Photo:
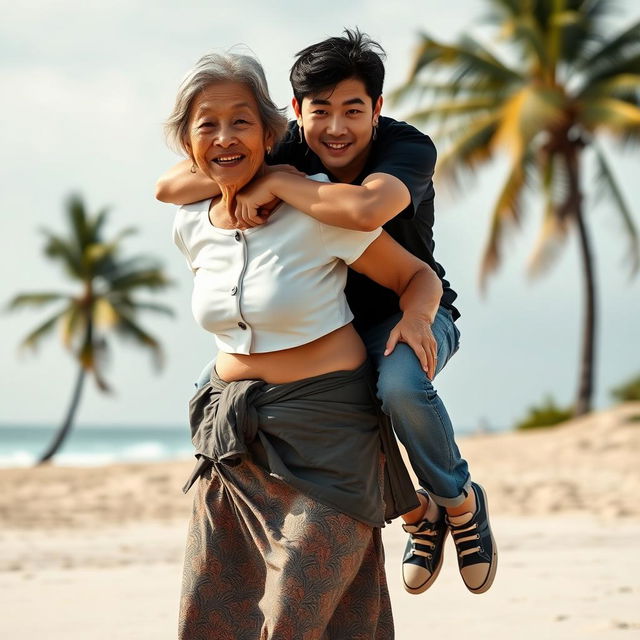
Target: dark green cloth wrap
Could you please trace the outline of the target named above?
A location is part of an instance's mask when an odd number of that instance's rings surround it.
[[[356,370],[333,372],[285,384],[268,384],[261,380],[222,381],[213,371],[211,381],[199,389],[190,402],[190,424],[198,462],[184,489],[185,493],[206,469],[217,464],[236,464],[247,455],[273,475],[311,497],[369,525],[378,527],[418,505],[412,484],[403,462],[388,419],[380,409],[375,395],[372,368],[366,363]],[[384,454],[384,483],[380,476],[380,451]]]

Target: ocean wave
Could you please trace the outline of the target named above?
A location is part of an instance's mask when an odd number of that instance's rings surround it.
[[[0,454],[0,468],[13,467],[29,467],[34,465],[36,461],[36,457],[33,453],[26,451],[15,451],[13,452]]]
[[[54,457],[53,462],[56,466],[71,466],[88,467],[127,462],[158,462],[166,460],[188,459],[193,455],[193,451],[187,448],[173,449],[159,442],[150,441],[134,443],[120,449],[90,450],[75,449],[69,450],[63,450]],[[0,468],[30,467],[35,464],[40,451],[15,450],[0,452]]]
[[[146,442],[141,442],[130,446],[123,451],[123,459],[128,460],[151,460],[162,459],[166,457],[168,453],[167,447],[161,443],[152,441],[148,441]]]

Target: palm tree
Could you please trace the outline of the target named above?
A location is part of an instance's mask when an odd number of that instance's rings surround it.
[[[457,184],[462,171],[471,172],[491,159],[498,148],[507,149],[510,167],[493,209],[488,239],[480,268],[480,287],[484,290],[488,276],[499,267],[502,256],[502,241],[505,230],[519,223],[524,215],[523,196],[528,189],[544,195],[544,216],[538,239],[528,267],[532,275],[540,274],[551,264],[571,229],[577,230],[585,290],[584,321],[579,384],[573,413],[582,415],[591,409],[596,318],[596,296],[592,247],[587,227],[583,191],[586,158],[592,162],[600,195],[608,195],[620,217],[629,246],[629,264],[633,275],[639,267],[638,234],[630,212],[599,139],[604,133],[623,144],[637,144],[640,140],[640,21],[611,36],[607,23],[615,4],[607,0],[487,0],[490,24],[499,29],[500,43],[491,47],[466,34],[457,44],[445,44],[423,33],[408,81],[391,96],[397,100],[429,98],[428,105],[407,117],[420,123],[436,120],[446,150],[439,163],[439,172]]]
[[[87,372],[92,374],[99,389],[105,393],[110,390],[103,374],[108,349],[107,334],[113,332],[120,337],[130,339],[136,344],[150,349],[157,365],[161,366],[161,350],[158,341],[137,323],[137,314],[143,310],[171,314],[171,310],[163,305],[135,300],[133,296],[138,289],[158,291],[171,284],[156,262],[143,256],[120,258],[121,241],[134,230],[129,227],[110,240],[103,240],[103,227],[107,218],[107,209],[102,210],[90,217],[80,196],[70,196],[66,210],[69,226],[67,236],[58,235],[48,230],[43,230],[46,240],[44,251],[46,256],[62,265],[68,277],[79,285],[78,293],[50,292],[25,293],[15,296],[7,307],[12,310],[28,307],[42,307],[58,303],[56,311],[23,339],[21,346],[35,349],[43,338],[50,335],[56,326],[60,328],[62,342],[74,357],[79,366],[70,404],[65,419],[50,445],[38,460],[40,465],[54,456],[70,431],[78,406]]]

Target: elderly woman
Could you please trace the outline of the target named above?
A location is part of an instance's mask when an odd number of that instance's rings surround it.
[[[185,562],[179,626],[180,638],[254,640],[283,638],[388,640],[394,633],[379,530],[386,520],[417,506],[388,425],[378,408],[363,343],[351,325],[352,316],[343,293],[348,265],[399,294],[403,317],[390,334],[388,352],[401,340],[413,347],[426,371],[433,363],[435,345],[424,329],[443,292],[436,274],[379,229],[368,233],[328,227],[283,202],[264,225],[247,229],[233,217],[235,193],[265,171],[264,156],[285,132],[286,119],[270,100],[262,67],[248,56],[214,54],[203,57],[184,79],[166,127],[169,141],[186,153],[197,167],[221,187],[220,197],[181,207],[175,218],[174,239],[194,274],[192,309],[197,322],[214,334],[219,352],[210,382],[197,391],[190,405],[191,427],[198,463],[184,490],[196,484]]]

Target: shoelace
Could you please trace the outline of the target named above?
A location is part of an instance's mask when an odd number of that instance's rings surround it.
[[[480,540],[480,535],[477,533],[465,536],[463,535],[475,529],[477,530],[477,522],[469,526],[462,528],[464,526],[452,528],[452,532],[458,553],[461,558],[474,553],[483,551],[480,545],[471,548],[461,549],[459,545],[466,542],[470,542],[476,540]]]
[[[434,542],[427,537],[437,536],[437,532],[428,525],[431,524],[426,521],[418,525],[404,525],[405,531],[410,532],[412,548],[414,554],[420,556],[431,559],[432,555],[428,550],[421,549],[418,547],[427,547],[432,550],[436,546]],[[416,530],[414,531],[408,530],[408,526]],[[419,527],[425,527],[421,530]]]

